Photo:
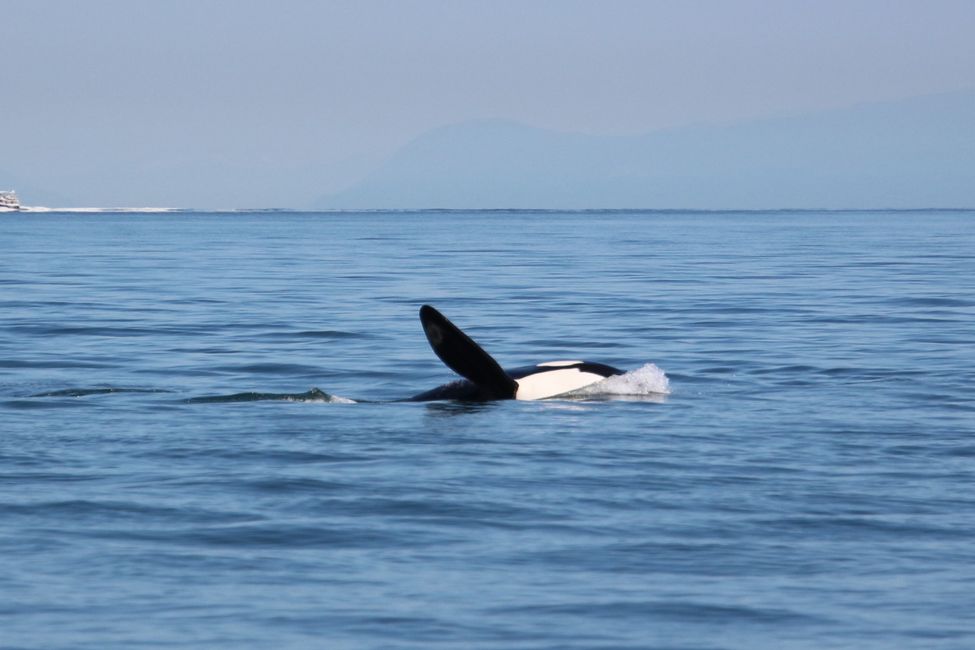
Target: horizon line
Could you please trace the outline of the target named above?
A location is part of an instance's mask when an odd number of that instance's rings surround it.
[[[975,207],[913,207],[909,208],[881,207],[853,208],[780,207],[768,208],[677,208],[631,207],[625,208],[605,207],[557,208],[492,207],[466,207],[342,208],[255,207],[211,208],[144,206],[82,206],[70,207],[20,206],[19,209],[4,211],[12,214],[65,212],[72,213],[168,213],[292,213],[315,214],[368,213],[592,213],[715,213],[848,213],[889,212],[903,213],[918,212],[975,212]]]

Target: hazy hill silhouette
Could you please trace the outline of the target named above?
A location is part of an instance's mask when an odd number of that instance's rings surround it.
[[[965,91],[807,114],[722,125],[691,126],[632,136],[596,136],[550,131],[502,121],[469,122],[440,128],[422,135],[395,154],[385,164],[346,191],[323,197],[315,206],[325,208],[689,208],[694,209],[975,207],[975,91]]]

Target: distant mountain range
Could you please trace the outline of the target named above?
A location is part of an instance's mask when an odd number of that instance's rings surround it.
[[[633,136],[598,136],[550,131],[502,121],[469,122],[436,129],[414,140],[371,174],[347,190],[321,198],[315,208],[675,208],[698,209],[975,207],[975,91],[965,91],[807,114],[731,124],[690,126]]]

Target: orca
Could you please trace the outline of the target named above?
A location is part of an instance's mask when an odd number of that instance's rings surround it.
[[[605,364],[576,360],[547,362],[505,370],[479,345],[432,306],[424,305],[420,308],[419,316],[426,337],[434,352],[445,365],[463,378],[414,396],[411,401],[457,400],[472,401],[486,401],[512,399],[521,400],[539,400],[553,397],[583,388],[607,377],[624,374],[621,370]]]

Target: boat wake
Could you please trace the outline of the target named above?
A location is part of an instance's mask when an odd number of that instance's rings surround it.
[[[160,213],[183,212],[188,210],[176,208],[154,207],[123,207],[113,208],[91,207],[67,207],[63,208],[40,206],[20,206],[19,211],[23,212],[44,213],[92,213],[96,214],[131,213]]]

